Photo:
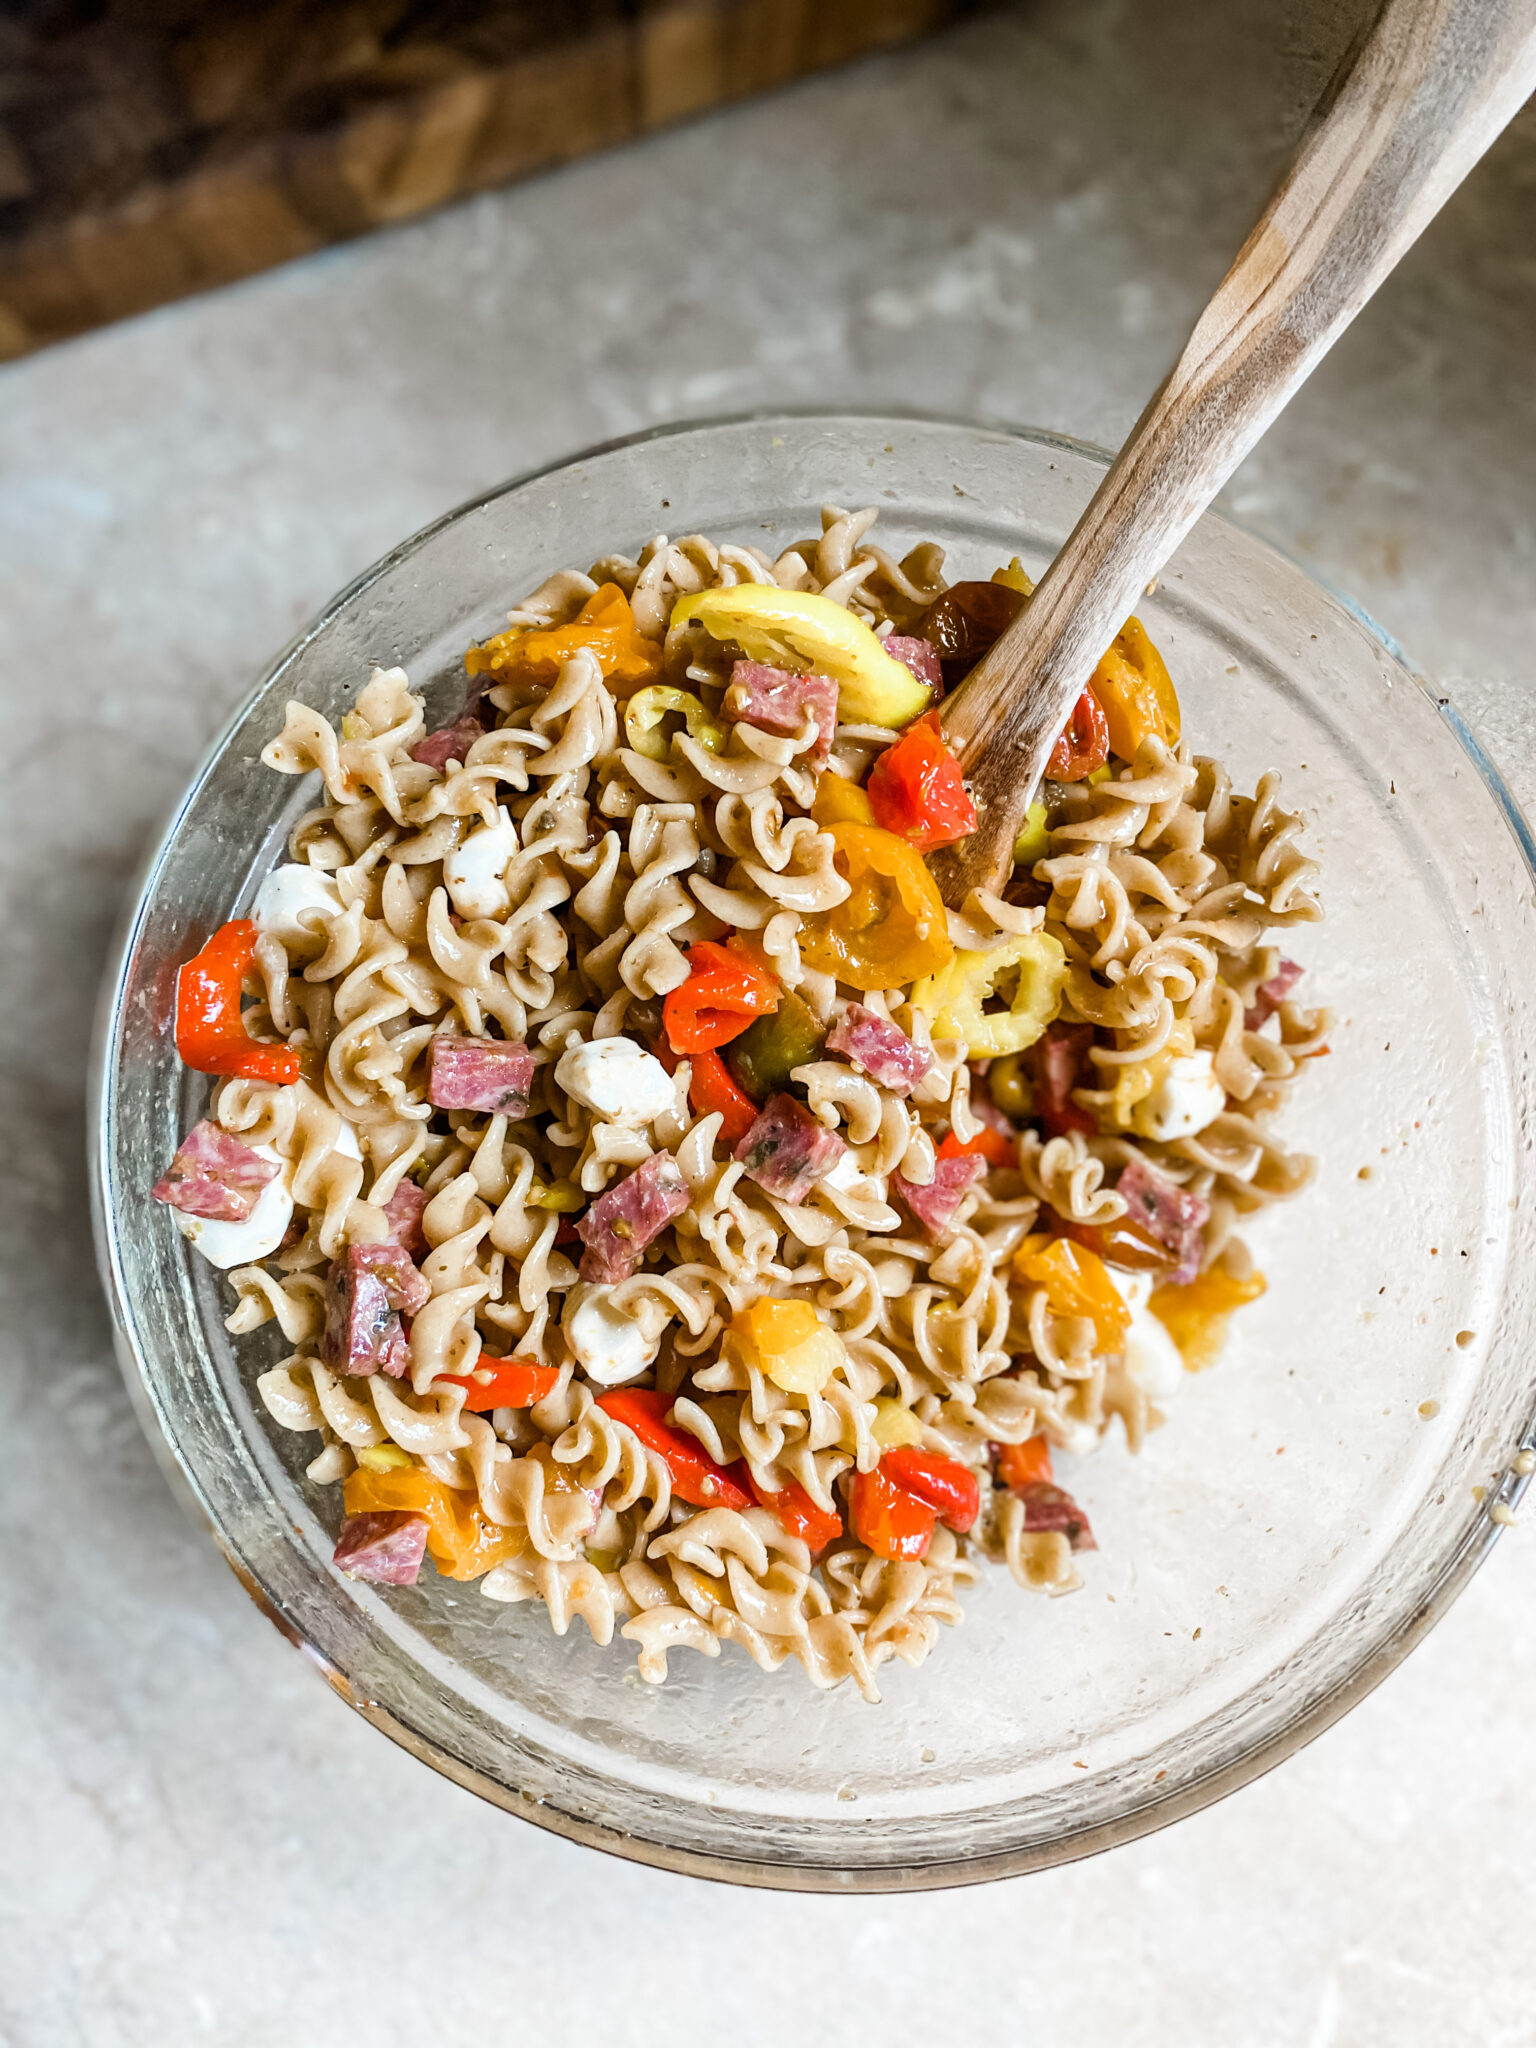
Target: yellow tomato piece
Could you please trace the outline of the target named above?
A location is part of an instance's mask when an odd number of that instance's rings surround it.
[[[885,652],[872,628],[847,608],[817,593],[785,590],[773,584],[746,583],[707,591],[682,599],[673,610],[671,625],[699,622],[715,639],[740,645],[749,658],[781,667],[815,671],[839,684],[839,718],[897,729],[927,710],[931,692],[903,665]]]
[[[1033,596],[1035,584],[1025,571],[1019,558],[1015,555],[1005,569],[1001,567],[994,571],[990,580],[994,584],[1014,589],[1026,597]]]
[[[1111,754],[1132,761],[1143,739],[1155,735],[1171,747],[1177,745],[1181,730],[1178,698],[1168,670],[1138,618],[1130,617],[1094,672],[1090,685],[1106,716]]]
[[[490,674],[498,681],[553,683],[562,663],[580,648],[589,648],[596,656],[605,681],[622,696],[635,687],[653,682],[661,671],[662,648],[638,632],[627,596],[617,584],[604,584],[585,602],[576,620],[564,626],[547,628],[514,628],[466,651],[465,666],[469,675]]]
[[[670,754],[670,737],[663,728],[663,721],[669,713],[682,716],[689,736],[710,752],[719,753],[725,749],[729,737],[725,726],[713,718],[697,695],[666,685],[649,685],[630,696],[625,711],[625,733],[631,748],[651,759],[666,761]]]
[[[733,1318],[732,1334],[772,1382],[786,1392],[806,1394],[820,1393],[846,1355],[840,1338],[820,1320],[808,1302],[764,1297],[750,1304]]]
[[[425,1516],[429,1524],[427,1548],[442,1576],[469,1581],[523,1553],[527,1539],[522,1529],[504,1528],[485,1518],[475,1495],[452,1490],[418,1467],[378,1472],[360,1468],[348,1477],[342,1492],[347,1515],[401,1510]]]
[[[858,784],[831,771],[826,771],[819,778],[810,816],[819,824],[825,826],[846,822],[873,826],[875,822],[873,806],[865,790]]]
[[[1047,806],[1039,802],[1029,805],[1025,825],[1016,838],[1013,853],[1014,866],[1032,866],[1035,862],[1048,856],[1050,848],[1050,839]]]
[[[899,1400],[883,1397],[875,1401],[875,1416],[871,1432],[879,1445],[886,1450],[920,1443],[922,1439],[922,1425],[914,1413]]]
[[[1263,1275],[1256,1270],[1240,1280],[1218,1265],[1188,1283],[1163,1285],[1153,1291],[1148,1306],[1168,1330],[1190,1371],[1204,1370],[1215,1363],[1225,1343],[1231,1315],[1235,1309],[1262,1296],[1268,1287]]]
[[[852,887],[848,900],[833,909],[803,918],[798,944],[804,963],[864,992],[900,987],[943,970],[954,958],[943,901],[921,857],[909,843],[879,827],[849,822],[827,826],[834,843],[834,865]]]
[[[1013,1273],[1018,1282],[1044,1287],[1048,1306],[1055,1315],[1088,1318],[1094,1325],[1097,1351],[1104,1354],[1122,1350],[1130,1323],[1130,1310],[1097,1254],[1064,1238],[1049,1239],[1042,1244],[1038,1235],[1027,1236],[1013,1257]]]
[[[932,1036],[963,1038],[971,1058],[1013,1056],[1035,1043],[1059,1013],[1068,967],[1062,945],[1052,935],[1037,932],[1023,935],[985,953],[960,951],[942,972],[928,976],[912,992],[912,1003],[930,1018]],[[1016,987],[1006,1010],[986,1013],[982,1006],[1011,972],[1016,972]]]

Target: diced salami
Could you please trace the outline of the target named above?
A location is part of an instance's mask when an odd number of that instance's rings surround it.
[[[391,1377],[403,1377],[409,1366],[407,1342],[398,1311],[415,1313],[430,1296],[430,1286],[398,1243],[348,1245],[342,1257],[333,1263],[327,1279],[327,1318],[322,1347],[324,1361],[343,1373],[360,1376],[382,1371]]]
[[[1073,1550],[1092,1550],[1098,1548],[1086,1515],[1069,1494],[1049,1481],[1034,1481],[1016,1490],[1025,1507],[1024,1526],[1028,1533],[1065,1533]]]
[[[1086,1084],[1090,1071],[1089,1051],[1093,1042],[1093,1027],[1088,1024],[1055,1024],[1049,1027],[1034,1049],[1034,1067],[1036,1079],[1036,1109],[1050,1137],[1077,1131],[1092,1135],[1097,1128],[1093,1117],[1070,1099],[1072,1089]]]
[[[1189,1191],[1139,1157],[1133,1157],[1122,1170],[1115,1188],[1126,1202],[1129,1219],[1145,1228],[1176,1260],[1176,1269],[1169,1277],[1169,1284],[1184,1284],[1198,1276],[1203,1249],[1203,1230],[1210,1213],[1208,1200]]]
[[[664,1151],[651,1154],[640,1167],[600,1195],[575,1226],[585,1246],[579,1273],[583,1281],[612,1284],[629,1277],[640,1265],[645,1249],[676,1216],[689,1206],[689,1187],[672,1155]]]
[[[832,1170],[847,1150],[843,1138],[822,1126],[796,1098],[781,1093],[773,1095],[735,1150],[734,1158],[743,1165],[746,1175],[772,1196],[793,1205],[801,1203],[815,1184]]]
[[[438,770],[444,769],[451,758],[463,763],[471,746],[485,734],[486,728],[476,710],[480,693],[477,689],[471,695],[459,717],[451,723],[428,734],[411,748],[412,760]]]
[[[915,1044],[898,1026],[862,1004],[852,1003],[826,1041],[829,1049],[843,1053],[882,1087],[904,1098],[924,1076],[932,1063],[931,1053]]]
[[[892,1174],[891,1185],[930,1240],[937,1243],[949,1229],[964,1197],[987,1170],[987,1162],[981,1155],[970,1154],[936,1160],[933,1180],[925,1186],[914,1184],[898,1171]]]
[[[380,1584],[407,1585],[416,1583],[425,1553],[429,1526],[426,1516],[404,1511],[379,1511],[350,1516],[343,1522],[333,1554],[333,1563],[348,1575]]]
[[[1257,1032],[1280,1007],[1305,971],[1300,964],[1282,957],[1275,974],[1257,988],[1254,1002],[1245,1013],[1245,1028]]]
[[[415,1260],[429,1249],[421,1228],[421,1218],[429,1200],[428,1193],[410,1178],[401,1179],[383,1210],[390,1227],[390,1241],[400,1246]]]
[[[838,686],[832,679],[811,673],[797,673],[742,659],[734,664],[731,683],[725,695],[724,708],[729,716],[777,734],[796,737],[803,731],[808,713],[817,725],[818,739],[806,758],[813,766],[822,767],[829,755],[837,720]]]
[[[437,1108],[473,1110],[522,1117],[530,1106],[535,1061],[526,1044],[439,1034],[428,1042],[428,1100]]]
[[[168,1169],[151,1191],[153,1198],[197,1217],[242,1223],[250,1218],[262,1189],[279,1175],[279,1164],[265,1159],[210,1121],[202,1119],[182,1140]]]
[[[880,642],[885,652],[908,668],[917,680],[930,688],[933,702],[937,702],[945,693],[941,657],[938,649],[925,639],[891,633]]]

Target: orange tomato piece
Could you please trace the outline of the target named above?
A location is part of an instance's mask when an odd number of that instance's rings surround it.
[[[574,622],[557,627],[510,630],[466,651],[465,666],[470,675],[489,674],[496,680],[550,684],[557,678],[561,664],[576,650],[588,647],[595,655],[607,684],[623,697],[661,676],[662,646],[639,633],[627,595],[617,584],[606,583],[587,600]]]

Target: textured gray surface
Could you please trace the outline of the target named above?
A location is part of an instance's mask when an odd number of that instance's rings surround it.
[[[1027,2042],[1248,2048],[1530,2042],[1528,1932],[1536,1899],[1531,1545],[1517,1530],[1452,1615],[1380,1694],[1283,1771],[1179,1829],[1094,1863],[985,1891],[906,1901],[821,1901],[731,1893],[599,1860],[518,1824],[432,1777],[347,1713],[264,1623],[167,1496],[119,1388],[90,1261],[81,1160],[85,1038],[109,928],[132,861],[212,731],[267,657],[329,592],[404,532],[504,474],[649,421],[776,400],[893,402],[1002,415],[1113,442],[1126,428],[1261,198],[1354,10],[1250,0],[1043,0],[886,60],[19,365],[0,376],[0,565],[4,772],[0,1413],[0,2043],[15,2048],[560,2039],[766,2043],[964,2036],[989,2025]],[[1229,502],[1362,600],[1471,713],[1527,802],[1536,794],[1536,722],[1527,685],[1535,546],[1536,127],[1508,136],[1236,481]]]

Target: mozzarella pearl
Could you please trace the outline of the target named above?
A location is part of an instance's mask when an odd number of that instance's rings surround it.
[[[456,912],[463,918],[504,918],[511,902],[502,876],[519,848],[516,829],[506,809],[502,807],[494,824],[483,824],[470,833],[463,843],[446,855],[443,862],[443,879]]]
[[[1164,1143],[1196,1134],[1207,1127],[1225,1108],[1225,1091],[1214,1075],[1212,1054],[1206,1049],[1172,1058],[1153,1092],[1132,1108],[1132,1127],[1142,1136]]]
[[[324,871],[295,861],[279,867],[263,878],[250,912],[259,933],[272,935],[291,948],[324,940],[324,925],[344,908],[335,879]]]
[[[613,1303],[607,1287],[581,1285],[572,1291],[563,1329],[571,1351],[590,1380],[607,1387],[620,1386],[642,1374],[654,1360],[659,1344],[649,1341],[637,1321]]]
[[[555,1083],[573,1100],[609,1120],[629,1124],[647,1124],[672,1106],[675,1098],[674,1083],[659,1060],[631,1040],[615,1036],[571,1047],[556,1064]]]

